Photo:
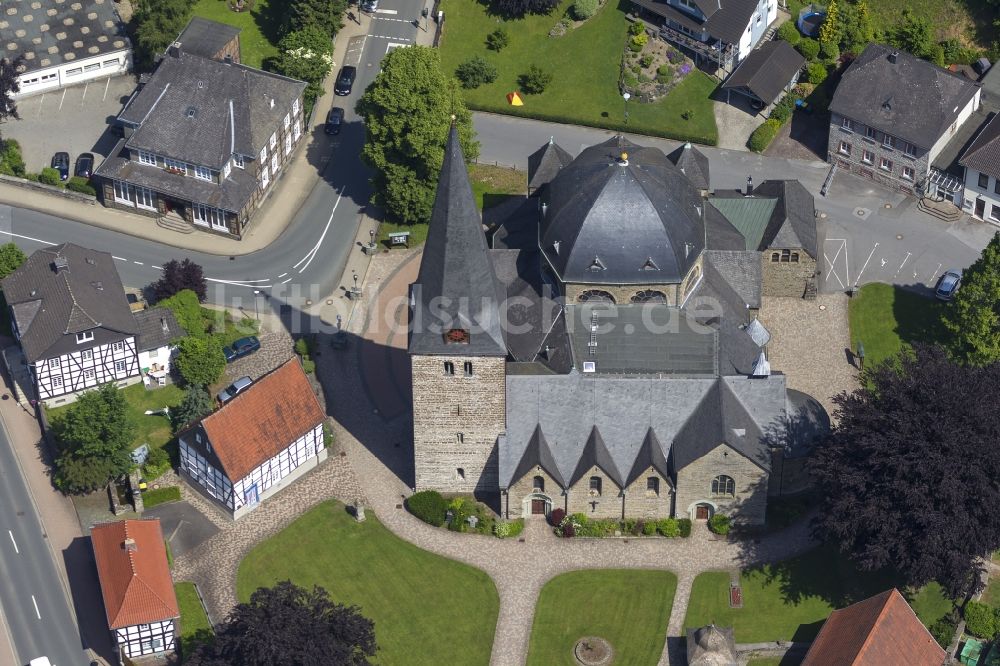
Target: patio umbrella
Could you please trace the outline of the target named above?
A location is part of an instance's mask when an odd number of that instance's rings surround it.
[[[523,100],[519,92],[514,91],[507,94],[506,97],[509,105],[514,106],[523,106]]]

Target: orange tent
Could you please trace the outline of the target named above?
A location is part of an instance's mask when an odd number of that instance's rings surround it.
[[[523,106],[523,100],[519,92],[514,91],[507,94],[506,97],[509,105],[514,106]]]

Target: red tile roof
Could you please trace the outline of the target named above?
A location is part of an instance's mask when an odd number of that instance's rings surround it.
[[[264,376],[201,422],[215,455],[219,460],[227,477],[233,482],[244,478],[256,467],[275,456],[324,420],[325,414],[297,358],[293,357],[283,365]]]
[[[176,618],[180,615],[167,560],[164,542],[159,519],[146,520],[128,520],[97,525],[92,528],[91,537],[109,628],[114,629]]]
[[[885,666],[897,664],[911,666],[941,666],[945,659],[945,652],[936,642],[898,591],[893,589],[831,613],[808,652],[801,666]]]

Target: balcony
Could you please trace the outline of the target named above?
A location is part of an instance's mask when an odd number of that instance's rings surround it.
[[[675,44],[692,52],[711,63],[715,63],[719,69],[718,75],[723,76],[732,70],[734,63],[735,49],[733,44],[727,44],[720,48],[721,42],[711,44],[699,41],[673,28],[664,25],[659,27],[659,37],[665,41]]]

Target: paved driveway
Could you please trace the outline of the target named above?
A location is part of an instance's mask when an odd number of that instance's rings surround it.
[[[99,163],[115,145],[117,138],[109,131],[109,123],[117,115],[135,87],[135,79],[131,74],[94,80],[83,84],[20,99],[17,104],[21,120],[4,123],[0,129],[3,137],[15,139],[20,143],[28,171],[36,172],[48,165],[54,152],[68,151],[74,164],[77,156],[84,152],[93,152]]]
[[[186,501],[177,501],[156,506],[144,512],[143,518],[159,518],[164,537],[170,545],[174,557],[178,557],[191,550],[217,533],[220,529],[199,511]]]

